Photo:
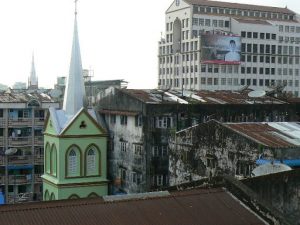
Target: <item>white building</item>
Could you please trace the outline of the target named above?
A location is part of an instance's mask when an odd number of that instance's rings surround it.
[[[253,5],[201,0],[175,0],[166,11],[166,27],[165,36],[159,43],[159,69],[158,84],[159,88],[185,89],[196,90],[237,90],[247,85],[253,89],[262,89],[267,90],[272,86],[286,85],[284,90],[299,97],[300,41],[300,18],[292,11],[286,8]]]

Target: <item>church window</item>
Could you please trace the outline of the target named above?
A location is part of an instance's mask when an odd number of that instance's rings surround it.
[[[48,143],[46,145],[45,154],[46,152],[45,156],[46,154],[45,161],[46,161],[45,164],[45,170],[47,174],[50,174],[51,170],[50,172],[50,159],[51,155],[50,157],[51,152],[50,151],[50,147]]]
[[[95,174],[96,170],[96,150],[94,148],[90,148],[88,151],[86,159],[87,171],[87,175],[91,175]]]
[[[50,198],[50,200],[55,200],[55,195],[52,191]]]
[[[77,164],[77,160],[76,153],[74,149],[72,149],[69,154],[68,157],[68,175],[72,176],[76,175],[78,165]]]
[[[53,145],[51,150],[50,157],[50,174],[56,176],[57,170],[57,151],[55,145]]]
[[[44,196],[44,200],[46,201],[50,200],[49,192],[50,191],[46,190]]]

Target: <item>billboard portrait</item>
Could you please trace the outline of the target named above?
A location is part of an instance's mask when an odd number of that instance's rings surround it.
[[[206,35],[202,35],[201,38],[201,51],[202,49],[201,58],[201,62],[203,63],[226,64],[240,64],[241,44],[241,38],[238,36],[228,36],[213,34],[208,34]]]

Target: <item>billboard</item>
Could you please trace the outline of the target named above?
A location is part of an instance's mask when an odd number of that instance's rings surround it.
[[[201,51],[202,49],[201,57],[201,61],[202,63],[225,64],[240,64],[241,44],[241,38],[238,36],[229,36],[213,34],[208,34],[206,35],[202,35],[201,38]]]

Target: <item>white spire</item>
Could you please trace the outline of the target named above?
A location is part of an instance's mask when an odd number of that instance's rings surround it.
[[[39,86],[38,85],[38,80],[36,74],[34,60],[34,54],[32,54],[32,62],[30,76],[29,81],[29,85],[28,83],[29,88],[34,86],[35,87]]]
[[[75,15],[74,28],[73,39],[71,59],[69,71],[69,75],[67,81],[64,97],[63,108],[67,115],[75,115],[81,108],[86,106],[86,100],[84,83],[82,71],[82,67],[80,50],[78,34],[77,25],[77,11],[76,6],[77,0],[75,2]]]

